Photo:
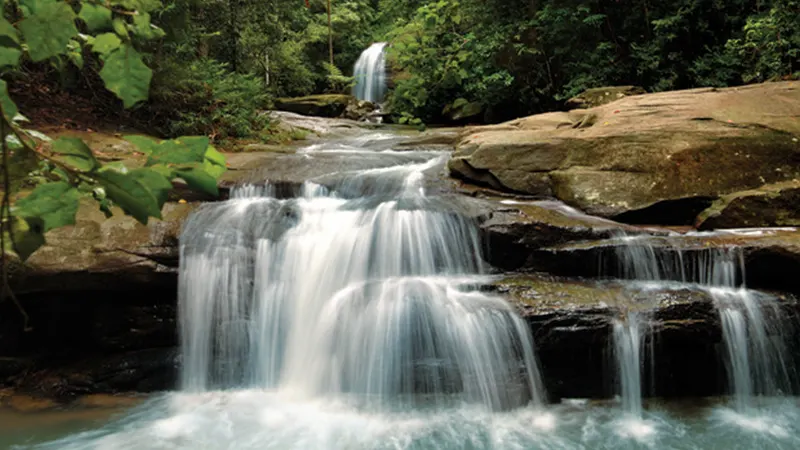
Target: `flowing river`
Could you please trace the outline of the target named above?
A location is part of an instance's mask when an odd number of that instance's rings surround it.
[[[620,363],[615,365],[625,378],[621,401],[564,400],[555,405],[548,402],[536,356],[536,345],[524,320],[504,298],[481,289],[493,272],[482,260],[477,225],[466,213],[468,202],[440,187],[448,153],[434,150],[396,151],[390,134],[373,134],[314,145],[302,151],[311,165],[317,155],[336,155],[353,164],[289,189],[265,182],[235,188],[229,200],[203,205],[186,223],[182,234],[179,297],[182,370],[178,391],[151,396],[137,406],[120,410],[72,410],[48,413],[6,414],[0,425],[0,446],[13,448],[122,450],[145,449],[408,450],[517,449],[800,449],[800,413],[794,397],[760,396],[737,380],[736,390],[745,390],[747,408],[727,398],[671,402],[641,401],[640,370],[640,327],[632,317],[615,325]],[[727,333],[748,333],[742,317],[724,312]],[[377,167],[350,170],[367,158],[385,161]],[[724,311],[749,311],[742,300]],[[733,376],[742,378],[741,362],[734,358]]]

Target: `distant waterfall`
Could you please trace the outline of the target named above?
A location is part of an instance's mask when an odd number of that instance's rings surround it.
[[[386,43],[375,43],[363,52],[356,63],[354,69],[354,75],[356,83],[353,89],[353,95],[358,99],[378,103],[382,102],[387,90],[386,84],[385,51]]]

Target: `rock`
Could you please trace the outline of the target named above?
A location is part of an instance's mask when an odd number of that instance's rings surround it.
[[[795,119],[800,113],[800,90],[796,82],[781,82],[726,89],[700,89],[625,97],[613,103],[585,110],[541,114],[494,126],[470,128],[465,131],[449,165],[452,176],[477,184],[508,192],[540,196],[552,196],[588,213],[635,223],[693,224],[696,216],[715,199],[727,194],[800,177],[800,123]]]
[[[488,198],[486,207],[491,210],[489,218],[481,222],[480,229],[484,250],[484,258],[495,267],[507,270],[516,270],[522,268],[537,267],[536,250],[575,241],[603,239],[623,234],[632,234],[653,233],[653,231],[639,228],[596,217],[589,216],[562,203],[553,201],[523,201],[495,198]]]
[[[352,98],[347,105],[343,114],[342,113],[342,118],[359,121],[367,120],[379,109],[378,105],[371,102]]]
[[[347,119],[307,116],[285,111],[269,111],[264,114],[268,114],[271,120],[276,123],[279,128],[290,134],[295,130],[300,130],[313,133],[318,136],[322,136],[334,134],[341,135],[353,134],[365,129],[374,129],[380,125],[363,122],[359,122]]]
[[[16,292],[21,295],[38,292],[54,292],[104,290],[111,286],[117,291],[141,286],[170,288],[174,286],[178,257],[178,240],[183,220],[197,207],[198,203],[166,203],[162,211],[163,220],[152,219],[148,226],[142,225],[130,216],[126,216],[117,208],[113,217],[106,219],[105,215],[89,200],[81,204],[75,224],[50,231],[46,236],[47,244],[35,252],[20,270],[15,273],[12,284]]]
[[[796,180],[765,185],[756,189],[738,192],[723,196],[715,202],[698,216],[695,226],[700,229],[710,229],[748,227],[775,227],[800,226],[800,180]]]
[[[588,89],[580,94],[567,100],[566,107],[570,109],[582,109],[591,108],[604,105],[616,101],[625,97],[646,94],[646,92],[643,88],[636,86],[612,86],[608,87],[604,87]]]
[[[287,98],[279,98],[274,101],[277,109],[308,116],[316,116],[334,118],[341,117],[345,112],[349,104],[353,102],[354,98],[352,96],[343,94],[323,94],[303,97]]]
[[[638,311],[644,319],[643,346],[649,359],[643,363],[645,396],[669,397],[706,396],[726,394],[725,387],[719,380],[724,374],[724,355],[720,354],[722,336],[719,315],[708,291],[687,286],[654,288],[630,283],[557,278],[533,274],[504,276],[492,284],[492,289],[505,295],[530,325],[545,385],[551,402],[564,398],[607,398],[619,393],[614,387],[613,322],[624,317],[631,311]],[[789,296],[779,296],[779,300],[787,325],[796,319],[799,308],[797,300]]]
[[[619,237],[594,241],[572,242],[531,251],[522,269],[533,271],[546,271],[557,275],[594,277],[601,276],[617,277],[622,275],[618,269],[620,262],[634,251],[644,252],[659,260],[663,264],[679,265],[685,267],[696,266],[708,261],[714,251],[739,251],[746,278],[747,285],[754,288],[790,292],[800,295],[800,282],[796,275],[800,270],[800,229],[761,230],[751,229],[734,232],[673,234],[668,236],[657,236]]]

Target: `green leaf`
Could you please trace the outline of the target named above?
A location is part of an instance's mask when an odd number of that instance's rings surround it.
[[[26,260],[39,248],[45,244],[42,219],[35,217],[25,219],[18,217],[13,217],[11,227],[12,233],[6,233],[6,250],[11,250],[18,255],[22,262]],[[11,235],[13,233],[13,242],[11,242]]]
[[[137,36],[147,40],[163,38],[165,34],[162,29],[152,25],[150,16],[147,12],[138,14],[133,17],[133,30],[136,35]]]
[[[92,47],[93,51],[99,53],[104,56],[106,56],[113,51],[117,49],[121,46],[122,42],[116,34],[112,33],[104,33],[97,36],[94,40]]]
[[[144,12],[150,12],[159,8],[163,5],[160,0],[112,0],[109,2],[113,5],[121,6],[129,10],[136,10]]]
[[[12,214],[28,221],[32,218],[40,218],[43,225],[42,232],[46,232],[52,229],[68,225],[74,224],[79,205],[80,194],[77,189],[64,181],[47,183],[40,185],[30,194],[14,204]]]
[[[5,80],[0,80],[0,105],[1,105],[6,118],[10,120],[14,118],[18,114],[18,110],[16,105],[11,99],[8,94],[7,85]]]
[[[124,106],[128,108],[143,100],[147,100],[152,72],[142,61],[141,55],[130,45],[125,44],[108,55],[100,74],[105,84],[106,88],[115,93],[123,102]]]
[[[20,58],[22,53],[21,50],[12,47],[0,46],[0,67],[11,66],[16,67],[19,63]]]
[[[167,201],[169,193],[172,190],[173,186],[169,178],[158,172],[149,168],[141,168],[130,171],[130,175],[135,178],[151,192],[155,198],[160,208]]]
[[[104,187],[108,197],[124,210],[128,214],[132,216],[141,223],[146,225],[149,217],[161,218],[158,201],[152,192],[148,188],[144,186],[140,180],[130,174],[125,174],[110,170],[98,172],[92,176]]]
[[[135,135],[130,135],[122,137],[127,141],[135,145],[140,152],[148,155],[152,154],[158,144],[154,139],[145,136]]]
[[[129,38],[129,34],[126,25],[125,21],[119,18],[117,18],[112,21],[112,27],[114,31],[118,35],[123,38]]]
[[[148,167],[157,164],[179,164],[203,162],[208,145],[208,138],[189,138],[184,137],[176,139],[164,141],[154,148],[146,164]]]
[[[184,179],[190,188],[204,192],[215,196],[219,196],[219,193],[216,179],[202,169],[196,166],[187,166],[185,167],[178,168],[174,174],[178,177]]]
[[[17,30],[4,18],[0,16],[0,44],[4,46],[10,46],[15,44],[19,45],[19,38]]]
[[[52,151],[55,159],[81,172],[90,172],[96,169],[100,166],[89,147],[79,138],[74,138],[62,137],[53,142]]]
[[[212,146],[208,146],[206,152],[204,156],[205,161],[207,161],[213,164],[218,165],[224,167],[226,166],[226,160],[225,156],[218,151]]]
[[[212,146],[209,146],[205,155],[203,164],[203,168],[208,174],[217,179],[227,170],[225,157]]]
[[[26,17],[37,13],[47,6],[55,3],[56,0],[21,0],[20,3],[22,9]]]
[[[43,5],[32,15],[21,22],[18,27],[22,32],[28,47],[29,56],[35,63],[63,53],[72,37],[78,33],[74,23],[74,12],[65,1]]]
[[[79,18],[84,21],[89,31],[96,31],[109,29],[112,25],[112,15],[111,10],[101,5],[97,5],[89,3],[84,3],[82,6],[79,14]]]

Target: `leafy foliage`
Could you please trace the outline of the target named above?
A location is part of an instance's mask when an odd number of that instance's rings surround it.
[[[795,74],[800,66],[800,46],[797,23],[800,12],[798,0],[737,0],[726,2],[711,0],[673,0],[662,2],[643,0],[608,2],[597,0],[545,0],[533,3],[520,0],[408,0],[393,2],[381,2],[383,19],[391,42],[390,61],[396,85],[390,103],[397,117],[419,117],[427,121],[446,120],[458,98],[482,107],[483,114],[472,119],[494,121],[561,107],[563,100],[591,87],[634,84],[653,91],[712,85],[721,86],[764,80]]]
[[[157,142],[135,137],[129,139],[149,156],[144,168],[130,170],[119,164],[102,165],[82,139],[63,138],[53,141],[40,133],[23,128],[24,119],[8,94],[6,82],[0,80],[0,134],[3,150],[3,201],[0,210],[0,238],[2,242],[3,296],[9,295],[5,254],[11,251],[24,260],[45,243],[44,232],[74,223],[81,197],[90,195],[98,201],[101,210],[110,215],[112,205],[116,205],[145,225],[150,217],[160,218],[161,207],[166,201],[174,179],[183,179],[191,188],[217,195],[217,179],[225,170],[225,158],[211,146],[208,137],[185,137]],[[137,42],[162,38],[163,32],[151,24],[149,13],[161,5],[152,0],[112,0],[110,4],[87,1],[75,3],[53,0],[23,2],[20,8],[24,17],[15,29],[7,19],[0,20],[0,64],[14,70],[24,56],[34,62],[67,58],[80,68],[83,64],[82,45],[99,55],[102,66],[99,75],[108,90],[117,95],[128,108],[148,99],[152,72],[135,46]],[[42,162],[35,181],[39,183],[32,192],[11,204],[9,158],[34,157]],[[92,32],[114,30],[96,35],[78,35],[78,25]],[[81,12],[74,14],[73,6]]]

